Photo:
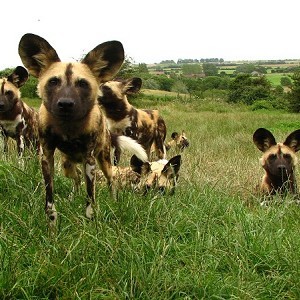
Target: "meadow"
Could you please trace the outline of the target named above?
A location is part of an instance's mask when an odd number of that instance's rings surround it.
[[[252,141],[253,131],[262,126],[273,132],[278,141],[284,140],[287,135],[300,127],[299,115],[276,111],[251,111],[244,106],[230,105],[221,101],[206,99],[197,101],[183,98],[166,101],[152,99],[135,99],[135,106],[159,109],[167,124],[168,140],[172,132],[185,130],[191,146],[182,153],[182,162],[177,189],[174,196],[151,193],[144,196],[127,188],[118,192],[118,201],[111,200],[106,186],[97,183],[96,191],[98,208],[94,221],[89,221],[84,217],[85,203],[85,189],[84,184],[76,194],[71,193],[72,183],[61,174],[58,158],[56,162],[55,185],[55,200],[59,218],[55,235],[49,232],[44,211],[44,187],[38,158],[33,153],[27,152],[24,158],[24,164],[20,164],[12,146],[8,155],[2,153],[0,163],[0,211],[0,299],[300,299],[300,240],[299,236],[300,208],[289,195],[282,199],[276,197],[268,207],[262,207],[255,189],[263,174],[259,161],[261,154]],[[123,165],[128,164],[129,158],[125,155],[122,160]],[[176,153],[168,153],[169,158]]]

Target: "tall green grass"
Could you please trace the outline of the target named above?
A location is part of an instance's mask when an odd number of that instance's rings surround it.
[[[153,193],[144,196],[126,189],[119,192],[118,201],[110,200],[106,186],[97,183],[97,213],[94,221],[89,221],[84,217],[85,205],[85,189],[84,184],[76,195],[70,194],[72,183],[62,176],[58,159],[56,163],[55,184],[55,200],[59,216],[56,235],[49,233],[44,210],[44,188],[38,159],[31,153],[25,154],[24,165],[20,164],[12,146],[8,155],[2,155],[0,163],[0,271],[0,299],[298,299],[300,295],[300,241],[299,236],[300,208],[289,196],[266,207],[262,207],[254,189],[264,174],[258,160],[261,154],[252,141],[252,134],[259,127],[265,127],[272,131],[278,140],[282,140],[292,131],[300,127],[299,115],[274,112],[250,112],[243,108],[230,106],[219,101],[213,103],[173,101],[158,106],[167,124],[168,138],[172,132],[184,129],[190,141],[190,147],[182,153],[182,163],[177,190],[174,196],[160,196]],[[124,157],[121,163],[128,164],[128,156]]]

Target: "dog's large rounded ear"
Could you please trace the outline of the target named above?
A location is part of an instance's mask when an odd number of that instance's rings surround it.
[[[300,131],[299,129],[293,132],[288,136],[283,144],[289,147],[295,152],[299,151],[300,147]]]
[[[39,36],[29,33],[24,35],[23,35],[19,43],[19,49],[18,49],[20,57],[24,65],[29,71],[29,73],[35,77],[39,77],[42,71],[48,68],[51,64],[55,62],[59,62],[60,60],[55,50],[46,40]]]
[[[139,92],[141,88],[142,84],[142,79],[137,77],[136,77],[129,79],[125,81],[124,90],[125,88],[125,93],[129,95],[131,94],[135,94]]]
[[[139,174],[143,173],[142,172],[143,161],[139,159],[136,155],[133,155],[131,158],[130,162],[131,168],[133,171]]]
[[[253,135],[253,141],[257,147],[257,148],[263,152],[264,152],[270,148],[271,146],[276,145],[276,141],[275,138],[272,133],[268,130],[264,128],[260,128],[256,130]]]
[[[13,84],[18,88],[19,88],[24,85],[24,84],[28,79],[29,75],[27,71],[24,67],[20,66],[18,66],[13,72],[13,73],[8,76],[7,79],[9,81]]]
[[[169,178],[177,177],[180,169],[181,163],[181,155],[177,155],[177,156],[172,157],[164,167],[162,171],[163,175],[164,173],[166,177]]]
[[[91,70],[94,75],[99,80],[99,84],[113,79],[118,72],[122,65],[124,60],[124,51],[122,43],[118,41],[109,41],[99,45],[92,50],[85,56],[81,62],[87,65]]]
[[[174,132],[171,134],[171,138],[174,140],[177,138],[179,134],[177,132]]]

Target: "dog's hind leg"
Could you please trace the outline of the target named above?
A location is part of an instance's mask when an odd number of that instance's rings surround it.
[[[166,147],[165,147],[163,139],[159,135],[155,137],[155,139],[154,143],[155,149],[156,154],[159,159],[165,159],[166,157]]]
[[[100,167],[105,177],[106,177],[107,183],[108,186],[112,197],[114,198],[116,197],[115,192],[115,188],[113,180],[113,176],[111,160],[109,151],[107,151],[103,150],[98,154],[97,159]]]
[[[165,159],[166,157],[166,148],[164,142],[165,144],[166,132],[166,127],[165,123],[163,119],[159,117],[157,124],[156,134],[155,135],[154,142],[155,144],[156,154],[159,159]]]
[[[67,157],[62,156],[62,162],[63,172],[66,177],[74,180],[74,187],[73,191],[76,192],[78,191],[81,181],[81,173],[80,169],[76,166],[77,165],[66,158]]]

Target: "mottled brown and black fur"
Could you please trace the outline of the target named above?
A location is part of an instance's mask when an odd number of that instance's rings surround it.
[[[8,139],[11,138],[15,140],[17,144],[17,149],[19,156],[23,155],[25,147],[33,147],[38,150],[39,149],[38,134],[38,115],[36,111],[21,100],[21,94],[19,88],[24,85],[28,78],[28,72],[24,67],[19,66],[6,78],[0,78],[0,126],[2,134],[4,138],[4,152],[7,152],[8,148]]]
[[[297,162],[296,152],[300,149],[300,130],[296,130],[289,135],[283,143],[277,143],[272,133],[268,129],[260,128],[255,131],[253,136],[253,140],[258,149],[262,151],[263,155],[260,161],[265,171],[260,187],[261,192],[266,195],[282,194],[289,192],[293,194],[297,193],[297,187],[294,169]]]
[[[56,149],[60,149],[63,159],[63,167],[65,175],[74,179],[77,184],[80,180],[76,164],[81,163],[85,177],[87,193],[86,216],[91,219],[95,200],[95,161],[97,160],[107,180],[108,186],[113,189],[111,161],[110,153],[111,147],[111,139],[104,115],[97,102],[100,84],[113,78],[123,63],[124,57],[123,45],[117,41],[106,42],[99,45],[92,50],[79,62],[61,62],[54,48],[43,38],[33,34],[25,34],[21,39],[19,45],[19,55],[31,74],[39,79],[38,88],[39,96],[43,99],[39,112],[39,133],[41,145],[43,150],[42,163],[42,171],[46,188],[46,212],[52,224],[57,220],[57,214],[53,199],[54,153]]]
[[[158,110],[137,109],[128,102],[127,95],[136,93],[140,90],[142,83],[141,78],[133,78],[128,80],[118,81],[109,81],[100,86],[100,95],[98,99],[100,105],[105,112],[108,122],[110,131],[128,136],[138,141],[145,149],[150,160],[151,146],[154,145],[156,154],[159,159],[165,158],[166,152],[164,144],[166,136],[166,126],[164,120],[159,114]],[[120,153],[116,152],[115,155],[115,162],[118,163],[120,158]]]

